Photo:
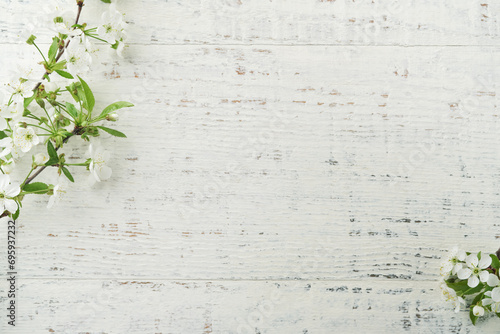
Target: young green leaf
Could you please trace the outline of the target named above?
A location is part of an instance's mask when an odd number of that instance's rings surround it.
[[[72,182],[74,182],[74,179],[70,172],[66,167],[62,167],[62,170],[66,177]]]
[[[90,88],[86,82],[80,77],[78,76],[83,88],[85,96],[84,105],[85,109],[86,109],[90,112],[92,112],[93,109],[95,104],[95,99],[93,94]]]
[[[126,135],[123,133],[119,131],[109,128],[101,126],[97,126],[97,127],[114,136],[119,137],[126,138]]]
[[[104,3],[111,3],[111,0],[100,0]]]
[[[2,139],[8,137],[5,133],[4,131],[0,131],[0,139]]]
[[[69,115],[72,116],[75,121],[78,117],[78,114],[79,112],[74,105],[68,102],[66,102],[66,108]]]
[[[70,73],[60,70],[56,70],[54,71],[62,77],[69,79],[74,79],[74,78]]]
[[[30,183],[24,186],[23,187],[23,191],[28,192],[32,192],[38,194],[42,194],[46,193],[49,189],[48,185],[44,183],[40,182],[36,182],[34,183]]]
[[[24,99],[24,108],[27,108],[36,97],[36,94],[33,94],[33,96]]]
[[[59,39],[56,37],[53,38],[53,42],[51,45],[49,49],[48,55],[49,59],[50,62],[54,61],[56,57],[59,45]]]
[[[494,254],[490,254],[491,260],[492,258],[492,263],[491,265],[493,268],[498,270],[500,267],[500,261],[498,257]]]
[[[470,318],[471,321],[473,325],[477,325],[476,324],[478,317],[473,314],[473,307],[471,307],[470,310],[469,314]]]
[[[18,218],[20,214],[20,209],[18,205],[18,208],[14,214],[13,213],[12,218],[14,221],[18,219],[16,218]]]
[[[132,103],[124,101],[120,101],[111,104],[104,109],[101,113],[98,118],[103,118],[108,114],[116,110],[129,107],[133,107],[134,106]]]
[[[47,142],[47,149],[49,156],[51,160],[54,159],[59,160],[58,157],[57,152],[54,147],[51,141],[49,139]]]

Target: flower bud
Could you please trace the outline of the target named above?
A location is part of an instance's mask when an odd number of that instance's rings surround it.
[[[42,165],[44,165],[49,159],[47,153],[39,153],[34,156],[34,163],[39,166]]]
[[[56,91],[59,87],[53,82],[46,82],[45,84],[44,82],[45,91],[48,92],[52,92]]]
[[[118,114],[113,112],[114,113],[110,113],[106,116],[106,120],[114,122],[118,120],[119,118]]]
[[[473,314],[476,316],[480,317],[484,315],[485,311],[483,307],[478,305],[477,305],[473,307]]]
[[[29,35],[31,36],[27,39],[26,43],[29,45],[33,45],[35,40],[36,40],[36,36],[32,35]]]

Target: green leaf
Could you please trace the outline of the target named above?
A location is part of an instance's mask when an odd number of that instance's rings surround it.
[[[84,105],[85,109],[86,109],[90,112],[92,112],[93,109],[95,104],[95,99],[93,94],[90,88],[86,82],[80,77],[78,76],[83,88],[85,96]]]
[[[452,282],[445,281],[448,287],[449,287],[455,290],[457,294],[457,295],[462,296],[464,292],[470,289],[470,288],[467,284],[467,280],[461,280],[461,281],[450,283]]]
[[[62,167],[62,170],[66,177],[72,182],[74,182],[74,179],[70,172],[66,167]]]
[[[470,288],[464,291],[463,294],[464,295],[469,295],[474,294],[479,292],[483,289],[484,285],[481,283],[477,285],[479,286],[473,287],[475,288]]]
[[[66,61],[64,60],[62,61],[61,61],[55,64],[50,66],[50,70],[54,71],[57,70],[61,70],[65,68],[66,66]]]
[[[27,108],[36,97],[36,94],[33,94],[33,96],[24,99],[24,108]]]
[[[97,126],[97,127],[114,136],[119,137],[126,138],[126,135],[123,133],[119,131],[105,127],[101,126]]]
[[[50,140],[48,141],[47,142],[47,150],[50,158],[53,159],[59,160],[58,157],[57,152],[54,147]]]
[[[12,217],[14,221],[18,219],[16,218],[18,218],[20,214],[20,209],[18,205],[18,208],[14,214],[13,213]]]
[[[493,268],[498,270],[500,267],[500,261],[498,257],[494,254],[490,254],[490,256],[492,259],[492,263],[491,265]]]
[[[484,295],[484,291],[483,293],[478,294],[474,299],[471,304],[472,307],[477,304],[478,304],[480,300],[481,301]]]
[[[78,114],[79,112],[73,104],[66,102],[66,107],[68,114],[72,116],[75,121],[78,117]]]
[[[473,314],[473,309],[471,306],[469,313],[470,318],[473,325],[477,325],[476,324],[478,317]]]
[[[59,159],[58,158],[54,159],[55,158],[50,158],[45,164],[45,166],[51,166],[59,163]]]
[[[74,78],[70,73],[60,70],[56,70],[54,71],[62,77],[69,79],[74,79]]]
[[[36,182],[34,183],[30,183],[24,186],[23,187],[23,191],[28,192],[33,192],[37,194],[42,194],[46,193],[49,189],[48,185],[44,183],[40,182]]]
[[[0,131],[0,139],[2,139],[8,137],[5,133],[4,131]]]
[[[59,46],[59,39],[56,37],[53,38],[53,42],[51,45],[49,49],[48,55],[50,62],[54,61],[56,57]]]
[[[120,101],[111,104],[104,109],[101,113],[98,118],[103,118],[108,114],[116,110],[129,107],[133,107],[134,106],[132,103],[124,101]]]
[[[111,0],[100,0],[104,3],[111,3]]]

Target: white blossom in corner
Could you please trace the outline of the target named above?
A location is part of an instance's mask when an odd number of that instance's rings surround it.
[[[108,10],[103,13],[101,19],[101,23],[98,27],[97,32],[101,38],[105,40],[109,43],[113,45],[118,41],[122,40],[124,36],[124,29],[126,24],[123,20],[123,14],[118,11],[115,4],[110,4]]]
[[[457,295],[455,290],[451,288],[450,288],[444,283],[442,283],[440,287],[444,298],[445,298],[445,300],[450,302],[453,304],[454,308],[457,313],[461,310],[462,306],[465,306],[466,304],[465,300],[461,297]]]
[[[47,208],[51,208],[63,198],[66,194],[68,186],[68,184],[66,180],[62,178],[60,178],[57,185],[53,187],[53,195],[50,196],[47,206]]]
[[[472,310],[474,315],[480,317],[484,315],[485,313],[485,311],[483,307],[479,305],[475,305]]]
[[[489,297],[484,299],[483,298],[482,303],[485,307],[486,306],[490,305],[493,312],[499,313],[500,311],[500,287],[498,287],[490,291],[485,292],[485,296]]]
[[[441,268],[441,276],[447,277],[451,274],[457,274],[458,271],[463,268],[463,265],[465,261],[466,255],[465,251],[461,250],[457,247],[453,247],[450,251],[444,262],[442,263]]]
[[[91,174],[89,178],[89,183],[93,185],[96,181],[99,182],[109,179],[111,177],[112,171],[110,167],[107,164],[109,160],[109,152],[105,150],[100,145],[90,144],[89,149],[90,160],[89,169]]]
[[[469,287],[473,288],[477,286],[481,282],[487,282],[489,277],[489,272],[484,269],[488,268],[491,265],[492,261],[491,257],[486,254],[481,257],[480,261],[477,254],[472,254],[467,256],[465,260],[467,267],[459,270],[457,273],[458,278],[463,280],[467,279],[469,281],[467,283]]]
[[[33,163],[38,166],[43,165],[49,160],[49,157],[47,153],[44,152],[34,155]]]
[[[25,153],[31,150],[32,147],[39,144],[40,140],[33,128],[27,128],[17,127],[14,132],[14,145],[20,148],[21,151]]]
[[[20,194],[20,186],[17,184],[10,184],[10,176],[5,174],[0,174],[0,209],[9,211],[11,213],[15,213],[17,210],[17,203],[13,198]]]
[[[78,43],[70,43],[64,54],[65,59],[67,63],[66,64],[68,72],[75,76],[75,77],[83,73],[87,72],[92,61],[91,55],[89,54],[84,46]]]

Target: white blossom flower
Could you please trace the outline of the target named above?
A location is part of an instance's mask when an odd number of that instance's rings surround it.
[[[15,164],[16,166],[14,159],[10,159],[4,162],[2,162],[2,167],[1,165],[2,171],[6,174],[10,174],[15,168]]]
[[[58,6],[55,13],[48,17],[53,17],[52,25],[51,30],[55,31],[55,32],[73,37],[82,34],[81,30],[77,28],[73,28],[75,14],[70,11],[63,11]]]
[[[451,274],[456,274],[459,270],[463,268],[463,262],[465,261],[466,255],[465,251],[457,249],[459,248],[454,246],[450,251],[444,262],[442,263],[441,270],[441,275],[445,277],[449,276]]]
[[[21,100],[14,98],[10,105],[6,104],[0,104],[0,117],[4,118],[5,119],[11,119],[16,120],[20,119],[23,115],[24,111],[24,98],[21,97]]]
[[[112,173],[112,171],[110,167],[106,165],[109,159],[109,152],[104,150],[102,147],[94,144],[90,144],[89,149],[90,159],[91,159],[89,167],[91,174],[88,181],[92,184],[96,182],[101,182],[101,181],[109,179]]]
[[[473,314],[476,316],[480,317],[484,315],[485,313],[485,311],[483,307],[479,305],[475,305],[473,308]]]
[[[87,72],[92,61],[91,57],[84,46],[80,44],[75,42],[76,43],[70,43],[64,54],[67,63],[66,64],[68,72],[75,76],[75,77],[80,74]]]
[[[49,209],[53,207],[53,205],[57,203],[66,195],[67,189],[68,184],[66,180],[62,178],[60,178],[57,185],[53,188],[53,194],[49,199],[47,206]]]
[[[97,32],[102,39],[106,40],[109,44],[114,44],[119,41],[124,37],[124,29],[126,24],[123,20],[123,14],[118,11],[115,4],[110,4],[108,10],[103,13],[101,18],[102,22],[98,27]]]
[[[17,210],[17,203],[13,198],[20,194],[20,186],[17,184],[10,184],[10,176],[5,174],[0,174],[0,209],[9,211],[11,213],[15,213]]]
[[[43,83],[46,92],[52,92],[56,91],[59,87],[58,86],[55,82],[51,81],[52,82],[44,82],[44,85]]]
[[[479,260],[477,254],[472,254],[468,256],[467,255],[466,260],[467,268],[460,269],[457,274],[458,278],[463,280],[468,279],[468,286],[472,288],[476,287],[480,282],[486,282],[489,277],[489,272],[483,269],[488,268],[491,264],[492,260],[490,256],[486,254],[481,257],[481,260]]]
[[[486,306],[491,304],[491,310],[494,312],[499,313],[500,311],[500,287],[497,287],[490,291],[485,292],[485,296],[489,297],[482,300],[482,304]]]
[[[34,163],[37,165],[44,165],[49,159],[49,157],[47,153],[43,152],[41,153],[39,153],[34,156]]]
[[[13,79],[7,84],[7,85],[9,92],[14,95],[18,95],[22,97],[27,97],[31,96],[33,92],[32,91],[31,83],[25,79],[21,77],[17,77]]]
[[[22,152],[26,153],[35,145],[39,144],[40,140],[33,129],[32,127],[27,128],[17,127],[14,132],[14,145],[20,148]]]
[[[462,297],[458,296],[457,295],[455,290],[447,286],[446,283],[442,283],[440,287],[441,287],[442,293],[446,301],[451,301],[455,309],[455,312],[459,312],[463,304],[464,307],[466,303],[465,301]]]

